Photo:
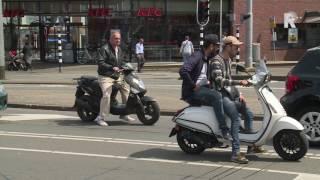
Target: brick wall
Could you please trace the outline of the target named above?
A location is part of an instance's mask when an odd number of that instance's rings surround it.
[[[271,41],[272,39],[272,35],[269,22],[269,18],[272,16],[276,16],[276,22],[280,24],[283,23],[283,17],[285,12],[293,11],[297,13],[299,17],[303,17],[305,11],[320,11],[320,0],[253,0],[253,11],[254,19],[253,27],[254,29],[253,42],[261,42],[261,54],[262,56],[266,55],[268,59],[273,59],[273,54]],[[282,60],[291,61],[298,60],[305,51],[305,49],[283,49],[279,50],[276,50],[276,60]],[[234,0],[234,12],[236,15],[236,19],[235,24],[240,24],[240,15],[247,13],[247,8],[246,4],[247,0]],[[245,42],[245,31],[246,25],[245,23],[241,25],[240,31],[241,41]],[[241,59],[244,59],[245,55],[244,46],[241,50]]]

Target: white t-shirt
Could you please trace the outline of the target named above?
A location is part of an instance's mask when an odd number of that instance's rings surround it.
[[[191,41],[187,40],[185,40],[184,42],[183,40],[180,51],[182,54],[191,55],[193,51],[193,45]]]
[[[143,44],[139,42],[139,43],[136,44],[136,54],[144,54],[144,45]]]
[[[204,63],[202,68],[201,73],[197,80],[196,84],[200,86],[208,85],[207,70],[207,63]]]
[[[118,47],[115,47],[115,54],[117,61],[118,59]]]

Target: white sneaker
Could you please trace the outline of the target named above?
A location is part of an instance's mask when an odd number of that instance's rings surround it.
[[[95,122],[99,125],[102,126],[108,126],[108,124],[98,116],[94,121]]]
[[[124,120],[128,122],[132,122],[136,120],[135,119],[127,115],[125,116],[120,116],[120,119]]]

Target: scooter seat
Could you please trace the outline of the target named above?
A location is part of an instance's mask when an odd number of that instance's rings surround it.
[[[190,106],[194,107],[198,107],[202,105],[202,102],[199,100],[194,99],[190,100],[185,100],[185,102],[187,102]]]
[[[94,81],[99,79],[95,76],[91,76],[85,75],[87,76],[81,76],[81,79],[85,79],[90,81]]]

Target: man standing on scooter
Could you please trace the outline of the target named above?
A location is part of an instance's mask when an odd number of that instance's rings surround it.
[[[226,139],[229,139],[228,128],[225,121],[223,109],[222,98],[220,92],[210,88],[210,84],[208,79],[209,75],[208,67],[208,60],[214,56],[219,47],[219,40],[217,35],[213,34],[209,34],[205,36],[204,41],[203,49],[194,53],[182,66],[179,73],[183,80],[182,87],[182,99],[189,103],[197,101],[205,105],[212,106],[218,120],[219,124],[219,128],[221,129],[223,137]]]
[[[124,62],[121,49],[120,50],[121,35],[119,31],[111,31],[110,36],[109,42],[103,46],[101,48],[99,52],[98,65],[99,83],[103,94],[101,99],[100,106],[100,111],[99,115],[95,120],[96,123],[101,126],[109,126],[105,121],[110,112],[110,97],[112,90],[112,85],[117,85],[121,93],[122,99],[122,103],[126,103],[129,93],[129,89],[125,85],[120,74],[121,70],[120,67],[126,62]],[[134,121],[135,119],[129,116],[120,116],[120,120],[121,119],[128,121]]]

